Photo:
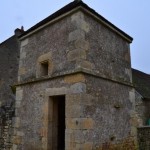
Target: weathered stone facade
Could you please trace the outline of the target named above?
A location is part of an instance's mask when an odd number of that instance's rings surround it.
[[[90,13],[86,12],[81,8],[78,9],[68,14],[62,18],[38,31],[28,36],[26,35],[21,37],[21,48],[19,68],[18,84],[16,94],[16,109],[15,130],[13,140],[13,149],[22,149],[26,150],[35,149],[44,150],[57,149],[53,127],[55,124],[53,116],[54,110],[54,102],[53,97],[65,95],[65,149],[67,150],[76,149],[88,150],[97,149],[124,149],[131,146],[133,150],[136,149],[136,128],[134,120],[135,98],[134,88],[132,86],[132,81],[129,44],[131,39],[118,34],[117,32],[107,27],[100,20],[95,17],[92,17]],[[48,71],[44,71],[48,74],[39,73],[47,66]]]
[[[137,90],[135,96],[135,102],[136,114],[138,122],[137,126],[138,128],[138,137],[139,149],[142,150],[146,150],[150,149],[150,145],[149,141],[150,137],[149,131],[150,131],[149,127],[150,125],[150,110],[149,112],[150,104],[150,75],[144,73],[134,69],[132,70],[133,78],[133,82],[136,89]]]
[[[136,91],[132,83],[132,76],[130,54],[130,45],[132,38],[103,18],[81,1],[74,1],[28,30],[19,37],[20,43],[20,55],[15,53],[14,73],[18,70],[18,74],[14,74],[14,81],[8,84],[13,85],[16,81],[15,115],[12,110],[8,110],[10,118],[7,113],[3,113],[10,121],[6,122],[11,126],[13,123],[13,132],[9,133],[6,126],[5,130],[9,138],[9,147],[2,149],[17,150],[128,150],[138,150],[138,143],[141,139],[144,133],[139,132],[138,127],[143,126],[149,115],[148,111],[142,100],[142,96]],[[18,67],[18,57],[15,56],[19,56],[19,70]],[[2,77],[6,72],[2,70]],[[10,102],[9,98],[4,97]],[[4,94],[3,90],[0,94]]]
[[[22,30],[18,29],[15,30],[15,35],[11,37],[7,40],[0,44],[0,149],[8,149],[10,148],[12,144],[11,142],[12,128],[12,117],[14,117],[14,113],[15,95],[15,87],[13,86],[17,81],[18,72],[19,62],[19,57],[20,47],[18,37],[22,32]]]
[[[150,127],[149,126],[145,127],[147,126],[140,128],[138,128],[138,133],[139,147],[140,150],[149,150],[150,146],[150,139],[149,141],[150,133]]]
[[[15,98],[13,93],[10,87],[11,86],[15,84],[17,80],[18,71],[19,57],[19,52],[20,48],[19,47],[19,43],[18,39],[16,35],[13,36],[7,40],[0,44],[0,65],[1,63],[0,68],[0,88],[2,92],[0,94],[0,105],[6,104],[10,105]],[[6,100],[7,98],[7,102]]]

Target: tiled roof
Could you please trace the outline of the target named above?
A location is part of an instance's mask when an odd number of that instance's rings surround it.
[[[148,99],[150,99],[150,75],[134,69],[132,69],[133,81],[133,85],[134,83],[135,88],[137,91],[138,92],[145,98]]]
[[[133,38],[131,37],[127,34],[118,28],[110,22],[100,15],[87,5],[83,2],[79,0],[78,2],[78,0],[74,0],[74,1],[70,3],[54,13],[43,20],[32,27],[25,32],[21,36],[22,38],[25,34],[26,35],[32,31],[51,21],[64,14],[80,6],[83,8],[84,8],[89,11],[96,16],[102,20],[110,26],[116,30],[127,38],[132,42]]]

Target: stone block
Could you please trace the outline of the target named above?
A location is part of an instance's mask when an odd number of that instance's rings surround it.
[[[66,128],[69,129],[81,129],[81,119],[79,118],[66,118]]]
[[[45,127],[41,128],[40,132],[40,136],[44,138],[47,138],[48,133],[47,128],[43,128]],[[52,135],[52,133],[49,133],[49,135]],[[51,127],[50,125],[49,127]]]
[[[77,143],[80,143],[81,144],[85,142],[85,136],[83,132],[83,130],[79,129],[80,130],[77,129],[75,130],[73,130],[74,141]]]
[[[74,105],[83,106],[83,107],[88,106],[90,107],[91,106],[95,103],[95,99],[97,99],[97,98],[92,96],[88,94],[83,93],[81,94],[67,94],[66,97],[66,107],[73,107]]]
[[[15,144],[13,144],[12,150],[17,150],[17,145]]]
[[[16,89],[16,91],[22,90],[21,86],[17,86]]]
[[[78,40],[81,39],[79,40],[84,39],[85,39],[85,32],[82,30],[78,29],[70,33],[69,34],[69,39],[68,40],[69,42]]]
[[[27,45],[29,41],[27,37],[26,39],[21,41],[21,47],[22,47]]]
[[[17,133],[18,129],[16,128],[13,129],[13,134],[14,136],[18,134]],[[14,120],[14,119],[15,118],[11,119]],[[13,120],[13,122],[14,122],[14,121]],[[14,127],[14,126],[13,125],[13,127]]]
[[[42,55],[38,58],[37,62],[41,62],[47,60],[51,60],[52,56],[52,54],[53,53],[49,52],[47,53],[46,53]]]
[[[65,133],[65,139],[66,147],[68,147],[70,144],[70,143],[75,142],[75,138],[73,132],[74,130],[66,128]],[[68,145],[68,146],[67,146],[67,145]]]
[[[76,50],[71,50],[73,51],[68,52],[67,57],[68,61],[72,61],[80,59],[86,59],[86,51],[82,49],[74,49]]]
[[[21,101],[17,100],[15,103],[15,107],[18,108],[21,106]]]
[[[131,128],[131,135],[136,137],[137,135],[137,127],[133,126]]]
[[[71,20],[72,21],[75,26],[76,24],[76,28],[81,29],[86,32],[89,32],[89,27],[88,23],[84,20],[84,14],[82,12],[78,12],[78,13],[72,15]]]
[[[81,103],[80,104],[85,106],[89,105],[88,106],[94,105],[92,104],[95,104],[96,99],[97,101],[97,97],[94,97],[89,94],[82,94],[81,97]]]
[[[13,118],[15,119],[14,122],[14,127],[18,128],[20,125],[20,118],[18,117]]]
[[[70,83],[68,84],[72,83],[83,82],[85,82],[85,76],[82,74],[75,74],[73,75],[65,76],[64,79],[65,83]]]
[[[129,100],[133,103],[131,104],[135,104],[135,90],[133,88],[130,92],[129,90]],[[135,106],[134,105],[134,107],[135,107]]]
[[[76,150],[76,147],[75,149],[76,143],[75,142],[71,142],[65,141],[65,150]]]
[[[45,128],[48,124],[48,122],[51,122],[53,118],[52,116],[53,112],[53,104],[51,100],[52,99],[48,100],[44,103],[44,104],[42,108],[42,113],[43,111],[42,115],[43,113],[42,122],[42,123]]]
[[[19,67],[18,75],[24,75],[26,72],[26,68],[22,67],[20,69]]]
[[[78,143],[76,143],[75,146],[74,150],[82,150],[82,144]]]
[[[76,83],[71,86],[70,88],[70,92],[73,93],[86,93],[86,85],[87,84],[83,83],[79,82],[81,83]]]
[[[86,50],[86,51],[89,50],[89,42],[83,39],[79,40],[76,40],[75,42],[75,46],[78,50],[78,48]]]
[[[21,144],[21,137],[19,136],[13,136],[12,140],[13,144],[17,144],[15,145]]]
[[[90,28],[89,24],[85,21],[83,19],[81,22],[81,29],[87,33],[89,32]]]
[[[130,48],[128,48],[128,50],[125,54],[125,60],[130,63],[131,59],[130,58]],[[128,45],[128,47],[129,47],[129,46]]]
[[[21,136],[20,137],[24,136],[24,133],[20,131],[17,131],[17,136]]]
[[[21,52],[20,55],[20,59],[22,59],[26,58],[26,52]]]
[[[66,118],[66,128],[69,129],[93,129],[94,127],[94,122],[92,118]]]
[[[128,76],[129,77],[131,82],[132,82],[132,73],[131,69],[125,68],[125,72]]]
[[[22,81],[21,80],[21,78],[18,74],[18,82]]]
[[[78,82],[80,83],[76,83],[70,86],[70,88],[65,87],[57,88],[47,88],[45,92],[45,99],[48,99],[49,96],[62,95],[71,94],[82,93],[86,93],[86,84],[84,83]]]
[[[78,107],[81,103],[82,98],[81,94],[67,94],[66,97],[66,107],[70,106],[69,107],[76,105],[78,105]]]
[[[81,125],[82,129],[93,129],[94,127],[94,122],[92,118],[85,118],[81,119]]]
[[[93,144],[92,142],[87,142],[82,145],[82,150],[92,150]]]
[[[81,68],[89,70],[91,70],[95,68],[93,63],[90,62],[85,60],[81,60],[77,61],[77,62],[76,66],[77,64],[77,68]]]
[[[82,117],[83,115],[83,107],[79,105],[73,105],[71,106],[67,105],[66,108],[66,117],[70,117],[75,118]]]
[[[16,101],[21,101],[23,97],[23,90],[17,90],[16,93]]]
[[[46,137],[42,137],[42,147],[44,150],[47,149],[47,137],[45,138]]]
[[[62,95],[67,94],[68,93],[68,89],[66,87],[63,87],[59,88],[47,88],[46,90],[46,94],[45,92],[46,96]]]
[[[74,24],[75,21],[79,21],[84,20],[84,16],[83,12],[79,11],[78,12],[72,15],[71,18],[71,20]]]

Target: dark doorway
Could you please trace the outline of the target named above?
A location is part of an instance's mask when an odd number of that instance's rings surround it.
[[[57,102],[58,106],[58,150],[65,150],[65,97],[63,96],[61,96],[59,97],[58,98]]]
[[[65,150],[65,96],[53,96],[55,97],[50,97],[52,98],[53,110],[53,119],[52,136],[53,149],[51,150]]]

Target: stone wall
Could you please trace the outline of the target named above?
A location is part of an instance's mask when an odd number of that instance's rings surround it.
[[[0,108],[0,114],[1,112],[0,117],[0,149],[3,150],[3,149],[8,150],[12,147],[11,135],[13,134],[12,121],[13,123],[12,119],[14,116],[14,107],[8,106],[4,106]]]
[[[50,67],[49,70],[49,76],[57,76],[63,74],[67,74],[82,69],[90,70],[98,74],[99,76],[115,80],[119,82],[125,82],[130,84],[132,81],[131,67],[130,56],[130,51],[129,42],[124,39],[110,29],[106,27],[102,24],[88,15],[84,14],[83,12],[79,11],[58,21],[58,22],[52,24],[43,29],[38,31],[31,36],[21,40],[21,51],[19,71],[19,82],[23,82],[33,80],[39,76],[37,74],[39,61],[41,56],[48,55],[47,59],[49,60]]]
[[[98,74],[102,77],[106,77],[108,79],[112,79],[121,82],[131,83],[132,81],[131,65],[130,56],[130,43],[111,30],[112,29],[108,28],[102,23],[98,20],[93,19],[93,17],[86,15],[85,16],[85,20],[89,26],[89,30],[86,34],[86,38],[90,44],[90,48],[87,55],[87,60],[94,64],[94,68],[92,70]]]
[[[150,101],[145,99],[143,99],[143,97],[137,92],[136,91],[135,98],[135,106],[137,114],[137,115],[139,122],[139,127],[147,125],[148,121],[148,120],[150,117],[149,106],[150,108]]]
[[[18,87],[16,93],[16,115],[14,127],[15,129],[14,133],[13,142],[14,143],[13,148],[29,150],[32,148],[33,149],[37,149],[41,150],[42,149],[46,150],[47,146],[47,141],[51,143],[52,139],[48,139],[48,134],[51,130],[50,125],[47,124],[48,118],[50,114],[47,112],[51,111],[51,106],[49,105],[50,97],[50,96],[61,95],[65,95],[66,99],[66,107],[68,106],[71,108],[69,109],[66,108],[66,128],[68,128],[67,125],[67,119],[70,115],[71,118],[76,117],[80,115],[80,111],[76,110],[78,106],[80,110],[80,106],[78,104],[76,105],[77,101],[81,100],[80,96],[77,96],[81,93],[85,93],[86,89],[86,87],[84,83],[82,83],[84,78],[80,77],[82,75],[77,75],[77,81],[73,81],[73,83],[68,83],[68,79],[64,78],[57,78],[49,81],[39,82],[35,84],[26,85],[22,87]],[[71,95],[77,95],[75,102],[73,101],[77,107],[72,107],[72,110],[70,105],[71,99]],[[66,140],[69,135],[69,134],[67,130],[66,131]],[[81,81],[81,83],[77,83],[77,82]]]
[[[21,31],[20,29],[16,29],[15,31],[15,35],[11,37],[2,43],[0,45],[0,148],[1,150],[5,149],[5,150],[10,148],[12,145],[11,141],[12,129],[12,119],[14,116],[14,112],[15,106],[14,108],[15,102],[15,87],[13,86],[17,81],[18,72],[19,62],[19,42],[18,37],[21,33]]]
[[[67,56],[68,52],[72,49],[68,46],[71,45],[68,43],[69,37],[69,33],[73,31],[75,27],[74,26],[71,22],[71,17],[66,17],[68,18],[64,18],[58,22],[51,25],[36,33],[21,41],[21,52],[20,56],[19,73],[18,81],[21,82],[29,81],[40,77],[36,74],[38,74],[38,66],[40,62],[39,62],[41,55],[45,60],[49,60],[49,63],[51,67],[49,69],[49,76],[57,76],[57,75],[73,71],[75,67],[75,61],[67,61]],[[46,58],[43,57],[47,56]]]
[[[10,105],[15,99],[14,92],[13,94],[13,89],[12,85],[14,85],[17,81],[18,72],[19,62],[19,42],[17,38],[17,36],[13,35],[15,36],[13,36],[7,40],[0,44],[0,106],[5,105]]]
[[[150,139],[149,141],[150,133],[150,127],[140,127],[142,128],[138,128],[138,138],[139,146],[139,150],[149,150],[150,146]]]
[[[139,126],[143,126],[146,125],[147,117],[146,111],[147,113],[146,108],[146,106],[144,101],[143,100],[142,96],[137,92],[135,94],[135,104],[136,108],[135,106],[137,114],[140,121]]]
[[[80,74],[70,75],[64,77],[42,82],[33,83],[29,85],[27,84],[22,87],[17,87],[16,111],[15,126],[14,124],[15,130],[13,140],[13,147],[19,149],[34,149],[38,150],[42,149],[46,150],[47,146],[47,141],[52,142],[48,135],[51,129],[48,120],[49,112],[52,106],[49,105],[50,100],[50,96],[61,95],[65,95],[66,101],[66,129],[65,134],[66,146],[66,150],[69,150],[73,148],[81,148],[85,149],[87,147],[90,149],[100,149],[105,147],[105,149],[120,148],[123,150],[127,147],[131,147],[135,150],[137,145],[135,136],[136,134],[136,130],[134,118],[132,110],[132,103],[133,97],[131,95],[135,93],[132,88],[120,85],[116,83],[94,78],[89,76],[85,76]]]
[[[125,85],[123,85],[109,81],[98,78],[94,78],[91,76],[86,76],[87,93],[93,97],[92,102],[90,106],[85,106],[84,109],[84,115],[93,119],[95,123],[95,127],[93,130],[94,135],[93,136],[93,143],[95,147],[103,147],[103,145],[107,145],[111,148],[112,147],[114,147],[122,149],[125,147],[132,147],[132,149],[135,149],[137,145],[136,144],[136,125],[137,123],[135,119],[134,110],[134,89]]]

